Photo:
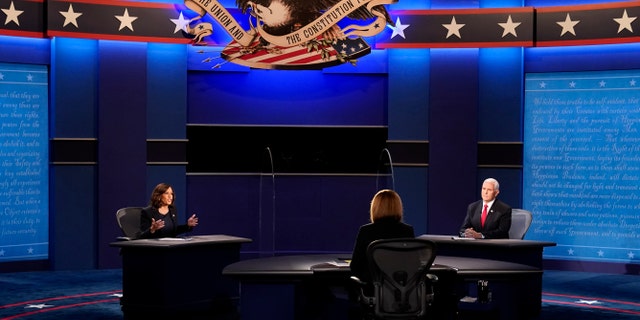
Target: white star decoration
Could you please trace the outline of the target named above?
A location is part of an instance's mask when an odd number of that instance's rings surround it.
[[[601,250],[600,249],[597,253],[599,257],[604,257],[604,251]]]
[[[498,23],[504,30],[502,35],[503,39],[507,34],[511,34],[517,38],[517,34],[515,29],[522,23],[518,22],[513,22],[512,19],[511,15],[509,15],[507,21],[504,23]]]
[[[455,16],[453,16],[450,24],[442,24],[442,26],[446,28],[448,31],[446,37],[448,39],[451,35],[455,35],[459,38],[461,38],[460,31],[461,28],[465,26],[465,24],[458,24],[456,21]]]
[[[174,34],[181,30],[185,31],[186,32],[187,31],[186,27],[190,21],[190,19],[185,19],[183,15],[182,10],[179,15],[178,19],[171,19],[169,20],[175,24]]]
[[[629,84],[631,85],[629,86],[633,86],[631,87],[635,86],[636,83],[635,79],[631,79],[633,80],[630,80]]]
[[[568,12],[564,21],[556,22],[556,23],[562,27],[561,36],[568,32],[574,35],[575,36],[576,34],[574,28],[574,26],[578,24],[581,20],[572,21]]]
[[[571,81],[569,84],[570,89],[571,88],[575,88],[576,87],[576,83],[575,81]]]
[[[4,80],[4,74],[0,73],[0,80]]]
[[[633,33],[633,29],[632,28],[631,23],[636,20],[637,17],[628,17],[626,9],[625,9],[621,18],[614,18],[613,20],[617,22],[619,26],[617,33],[619,33],[623,30],[626,29]]]
[[[599,83],[600,88],[601,87],[605,87],[606,86],[606,82],[603,80],[602,79]]]
[[[4,256],[5,255],[5,251],[2,249],[0,249],[0,256]],[[0,81],[2,78],[2,74],[0,74]]]
[[[396,21],[394,26],[389,25],[389,29],[390,27],[393,31],[391,37],[392,40],[396,35],[402,36],[401,37],[406,39],[404,34],[404,30],[410,25],[403,25],[401,22],[399,16],[398,18],[397,16]]]
[[[35,308],[40,309],[50,307],[54,306],[53,305],[41,304],[29,304],[24,308]]]
[[[597,300],[585,300],[581,299],[577,301],[576,302],[576,303],[581,304],[586,304],[591,305],[595,304],[599,304],[602,303]]]
[[[635,254],[634,253],[630,251],[630,252],[627,253],[627,255],[629,259],[633,259],[635,256]]]
[[[28,254],[33,254],[34,250],[34,249],[30,247],[30,248],[27,249]]]
[[[121,16],[116,15],[115,17],[120,21],[120,25],[118,31],[122,30],[124,27],[128,28],[132,31],[134,31],[133,29],[132,22],[136,20],[139,17],[133,16],[129,16],[128,10],[129,9],[125,8],[124,14]]]
[[[22,14],[24,12],[20,10],[16,10],[14,6],[14,2],[12,1],[9,8],[7,9],[2,9],[2,10],[6,15],[6,17],[4,25],[6,25],[10,22],[14,22],[17,26],[21,25],[19,23],[18,16]]]
[[[573,249],[569,249],[568,251],[568,255],[573,255],[574,254],[574,250]]]
[[[77,18],[83,14],[74,12],[74,10],[72,4],[70,4],[68,9],[65,13],[65,11],[59,11],[59,13],[65,17],[65,22],[64,20],[63,27],[64,27],[71,23],[72,24],[77,28],[78,28]]]
[[[546,88],[546,84],[547,86],[546,82],[542,81],[544,82],[540,82],[539,84],[540,88]]]

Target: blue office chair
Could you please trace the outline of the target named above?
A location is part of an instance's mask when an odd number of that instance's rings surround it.
[[[365,319],[425,319],[434,300],[434,285],[438,278],[429,272],[436,255],[436,243],[430,240],[413,238],[400,238],[398,239],[384,239],[375,241],[370,244],[367,251],[368,264],[372,273],[373,294],[369,295],[365,289],[369,285],[355,277],[351,277],[359,286],[360,302],[364,310]]]
[[[532,214],[530,211],[522,209],[512,209],[512,221],[511,226],[509,232],[509,239],[524,239],[526,233],[530,226],[532,222]]]
[[[117,240],[121,241],[125,241],[137,239],[139,236],[141,231],[140,228],[140,219],[143,207],[125,207],[117,210],[116,215],[117,222],[123,234],[123,236],[118,237]]]

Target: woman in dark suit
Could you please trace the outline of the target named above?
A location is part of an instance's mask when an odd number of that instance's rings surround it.
[[[497,199],[499,192],[499,184],[497,180],[493,178],[488,178],[484,180],[481,191],[481,195],[482,199],[472,203],[468,207],[466,216],[460,229],[460,235],[463,237],[484,239],[482,238],[490,239],[509,238],[509,230],[511,226],[511,220],[512,208],[507,204]]]
[[[152,238],[175,237],[183,233],[191,231],[198,223],[198,219],[195,214],[189,217],[186,224],[178,224],[176,220],[177,214],[177,210],[174,205],[174,193],[171,186],[165,183],[161,183],[156,186],[152,192],[149,205],[142,210],[140,227],[141,231],[139,238]]]
[[[360,226],[354,247],[350,264],[351,273],[362,281],[370,283],[372,279],[368,269],[367,254],[367,248],[371,242],[381,239],[402,238],[411,238],[415,237],[414,228],[410,225],[403,222],[403,208],[400,196],[394,190],[384,189],[376,193],[373,198],[370,205],[370,223]]]

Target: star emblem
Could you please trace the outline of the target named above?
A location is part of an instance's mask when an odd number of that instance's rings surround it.
[[[544,82],[540,82],[539,84],[540,88],[546,88],[546,84],[547,86],[546,82],[542,81]]]
[[[617,18],[612,19],[619,24],[619,27],[617,33],[619,33],[623,30],[626,29],[631,32],[633,33],[633,29],[632,28],[631,23],[637,19],[637,17],[628,17],[626,9],[625,9],[622,16],[623,17]]]
[[[2,249],[0,249],[0,256],[4,256],[5,255],[5,251]],[[0,80],[2,80],[3,76],[4,75],[0,74]]]
[[[603,80],[602,79],[599,83],[600,88],[601,87],[605,87],[606,86],[606,82]]]
[[[597,252],[598,256],[600,257],[604,257],[604,251],[600,250],[598,251]]]
[[[406,38],[404,34],[404,30],[410,25],[403,25],[401,22],[399,16],[398,18],[397,16],[396,21],[394,26],[389,25],[389,29],[390,27],[393,31],[391,36],[391,40],[392,39],[397,35],[401,36],[403,39],[407,39]]]
[[[77,28],[78,28],[77,18],[83,14],[74,12],[74,10],[72,4],[70,4],[68,9],[65,13],[65,11],[59,11],[60,14],[65,17],[65,22],[64,20],[63,27],[64,27],[71,23],[72,24]]]
[[[631,79],[633,80],[630,80],[629,84],[631,85],[629,86],[633,86],[631,87],[635,86],[636,83],[635,79]],[[1,77],[0,79],[2,79]]]
[[[27,249],[27,253],[29,254],[33,254],[34,250],[31,246],[30,248]]]
[[[133,16],[129,16],[128,10],[126,7],[125,10],[122,16],[120,16],[116,15],[115,17],[120,21],[120,25],[118,31],[122,30],[124,27],[128,28],[132,31],[134,31],[133,29],[132,22],[136,20],[138,17]]]
[[[570,89],[571,88],[575,88],[576,87],[576,83],[575,81],[571,81],[569,84]]]
[[[573,255],[574,254],[574,250],[572,249],[568,249],[568,255]]]
[[[10,24],[8,23],[10,22],[14,22],[17,26],[21,25],[19,23],[18,16],[20,15],[25,11],[17,10],[16,10],[14,6],[14,2],[12,1],[9,8],[7,9],[2,9],[2,10],[6,15],[6,17],[4,25]]]
[[[502,35],[503,39],[507,34],[511,34],[517,38],[517,34],[515,29],[522,23],[518,22],[513,22],[512,19],[511,15],[509,15],[507,21],[504,23],[498,23],[504,30]]]
[[[446,28],[448,31],[446,37],[447,38],[448,38],[453,35],[455,35],[459,38],[461,38],[460,31],[461,28],[465,26],[465,24],[459,24],[456,22],[455,15],[452,19],[450,24],[442,24],[442,26]]]
[[[556,23],[562,27],[561,36],[568,32],[574,35],[575,36],[576,34],[574,28],[574,26],[578,24],[581,20],[572,21],[568,12],[564,21],[556,22]]]
[[[4,80],[4,74],[0,73],[0,80]]]
[[[627,255],[629,259],[634,259],[635,255],[634,253],[630,251]]]
[[[185,31],[186,33],[186,27],[190,21],[190,19],[185,19],[183,15],[182,10],[179,15],[178,19],[170,19],[171,22],[175,24],[174,34],[181,30]]]

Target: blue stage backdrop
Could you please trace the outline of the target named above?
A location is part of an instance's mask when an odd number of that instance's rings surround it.
[[[48,130],[48,73],[47,66],[0,63],[0,262],[31,260],[48,260]]]
[[[534,213],[533,223],[527,234],[526,239],[555,241],[559,246],[545,249],[545,258],[605,262],[630,263],[640,263],[640,132],[640,70],[527,74],[525,79],[524,172],[523,206]]]

